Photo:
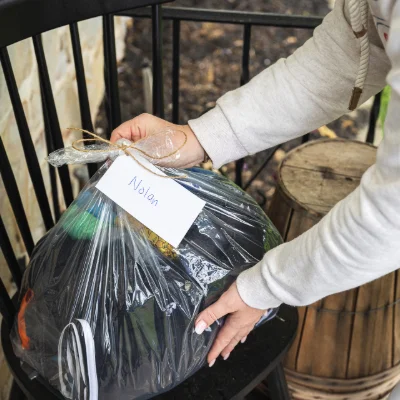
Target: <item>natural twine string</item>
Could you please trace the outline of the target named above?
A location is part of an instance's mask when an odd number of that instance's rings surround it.
[[[184,147],[187,142],[187,134],[182,131],[178,132],[182,132],[185,138],[183,144],[175,150],[167,155],[161,156],[152,155],[139,148],[137,148],[137,144],[143,140],[144,138],[132,143],[128,145],[125,145],[114,143],[95,134],[89,131],[79,128],[73,128],[66,128],[71,131],[74,130],[82,132],[88,134],[94,138],[84,138],[76,140],[72,143],[72,147],[77,151],[84,152],[101,152],[103,153],[108,151],[108,149],[93,149],[89,150],[78,146],[79,143],[98,141],[106,143],[112,147],[123,151],[126,155],[131,157],[137,163],[143,168],[154,175],[162,178],[173,179],[182,179],[187,178],[187,175],[174,176],[162,175],[155,172],[150,169],[144,165],[136,158],[132,152],[128,151],[129,149],[133,149],[141,153],[145,156],[151,159],[156,160],[161,160],[172,156],[176,154]]]

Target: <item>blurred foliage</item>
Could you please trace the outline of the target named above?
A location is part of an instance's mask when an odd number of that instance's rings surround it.
[[[381,100],[381,104],[379,116],[379,120],[381,123],[383,128],[387,112],[388,105],[390,98],[391,90],[390,86],[386,86],[383,91],[382,93]]]

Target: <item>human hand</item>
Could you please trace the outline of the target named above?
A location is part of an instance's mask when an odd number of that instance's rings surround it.
[[[195,327],[196,334],[201,334],[218,319],[228,314],[224,324],[217,336],[207,358],[210,367],[213,366],[218,356],[221,355],[226,360],[239,342],[244,343],[248,335],[264,314],[267,311],[253,308],[244,303],[240,296],[235,282],[220,298],[219,300],[201,312],[196,320]]]
[[[135,142],[142,139],[158,133],[169,128],[175,131],[181,131],[185,133],[187,137],[187,141],[183,148],[179,150],[179,158],[171,162],[171,160],[166,160],[165,164],[161,163],[159,165],[170,166],[181,168],[188,168],[202,162],[205,157],[205,152],[189,125],[176,125],[154,116],[150,114],[142,114],[130,120],[125,122],[115,129],[112,133],[111,138],[111,142],[115,142],[122,138]],[[160,144],[162,145],[163,135],[159,135]],[[157,137],[155,141],[159,141]]]

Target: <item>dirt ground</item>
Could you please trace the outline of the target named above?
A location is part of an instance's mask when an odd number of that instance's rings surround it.
[[[186,123],[187,119],[195,118],[214,106],[217,99],[226,92],[238,87],[240,82],[243,27],[236,25],[205,23],[183,22],[181,26],[180,118],[180,123]],[[143,65],[151,64],[151,22],[145,19],[135,19],[126,39],[126,55],[119,67],[119,84],[123,121],[145,112],[143,91],[142,70]],[[250,73],[252,77],[281,58],[288,56],[312,36],[312,32],[308,30],[264,27],[253,27],[250,56]],[[178,0],[169,5],[174,6],[272,12],[292,14],[325,16],[329,11],[331,1],[323,0],[253,0],[249,1],[231,0],[223,2],[216,0]],[[272,160],[247,191],[259,202],[268,205],[275,188],[275,172],[280,161],[286,152],[300,143],[301,138],[282,145]],[[368,120],[368,111],[364,109],[349,116],[347,115],[321,129],[311,133],[311,138],[335,135],[348,138],[356,138],[360,128],[364,128]],[[166,119],[171,120],[172,35],[172,23],[167,21],[164,24],[164,74]],[[254,156],[245,158],[243,178],[245,182],[269,154],[267,150]],[[234,164],[232,163],[222,168],[223,173],[234,179]],[[99,116],[97,124],[101,131],[107,130],[103,111]]]

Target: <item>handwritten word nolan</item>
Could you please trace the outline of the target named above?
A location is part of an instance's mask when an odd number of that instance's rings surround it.
[[[149,193],[151,189],[150,187],[144,187],[142,182],[144,181],[140,180],[135,176],[130,182],[128,185],[133,185],[134,190],[138,193],[137,194],[141,195],[151,203],[151,205],[156,206],[158,205],[158,201],[159,200],[155,199],[154,194],[150,193]]]

